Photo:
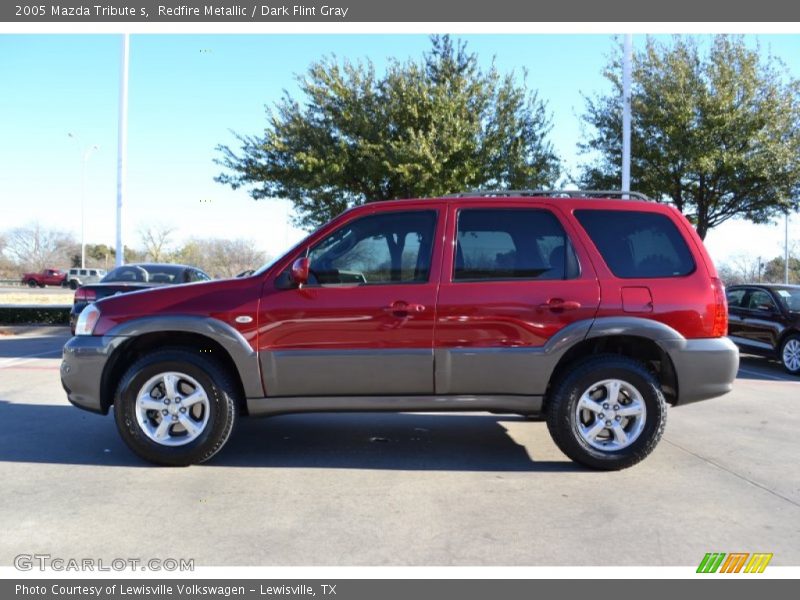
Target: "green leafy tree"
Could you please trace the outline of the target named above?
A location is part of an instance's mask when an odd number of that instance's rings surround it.
[[[676,37],[667,45],[648,38],[646,48],[633,56],[631,187],[661,201],[670,201],[694,223],[700,236],[704,238],[708,230],[731,218],[742,217],[761,224],[796,206],[800,175],[800,82],[790,79],[775,58],[762,59],[758,49],[748,49],[741,37],[713,36],[708,53],[702,53],[695,38]],[[615,56],[604,73],[614,91],[588,99],[584,120],[591,131],[581,149],[600,158],[583,168],[579,183],[590,188],[620,187],[622,90],[620,55]]]
[[[253,198],[282,197],[292,200],[297,212],[297,224],[312,229],[351,206],[386,199],[432,196],[478,188],[508,189],[551,186],[559,176],[559,162],[547,138],[551,124],[544,103],[512,74],[501,76],[494,67],[482,71],[475,55],[467,52],[465,43],[455,43],[447,36],[432,36],[432,48],[421,61],[391,62],[384,74],[378,75],[372,62],[354,64],[329,58],[312,64],[306,74],[298,78],[302,99],[294,99],[287,93],[267,114],[267,126],[262,136],[237,136],[242,148],[237,152],[221,144],[218,163],[226,169],[215,181],[237,188],[247,185]]]

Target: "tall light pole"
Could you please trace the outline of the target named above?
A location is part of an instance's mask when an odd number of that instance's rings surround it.
[[[631,90],[632,68],[632,34],[625,34],[624,38],[623,57],[623,95],[622,150],[622,192],[630,192],[630,172],[631,150]],[[622,197],[626,198],[629,196],[625,195]]]
[[[86,189],[87,163],[90,157],[93,152],[99,150],[99,145],[86,146],[81,152],[81,143],[79,138],[76,133],[69,132],[67,136],[75,140],[82,157],[81,160],[81,268],[85,270],[85,199]]]
[[[785,246],[784,251],[785,265],[784,274],[785,284],[789,284],[789,233],[788,235],[789,227],[789,214],[788,209],[785,214]]]
[[[115,266],[120,267],[124,262],[124,246],[122,238],[123,207],[127,189],[127,129],[128,107],[128,82],[129,60],[129,34],[125,33],[122,37],[121,52],[120,77],[119,118],[118,141],[117,195],[116,210],[116,257]]]

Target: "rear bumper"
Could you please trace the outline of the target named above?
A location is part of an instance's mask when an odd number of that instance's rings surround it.
[[[116,345],[114,337],[76,336],[68,341],[63,349],[60,371],[62,385],[67,394],[68,400],[74,405],[80,408],[101,414],[107,414],[109,408],[103,405],[101,398],[101,383],[104,370],[109,357]]]
[[[728,337],[716,338],[661,341],[662,345],[672,360],[676,373],[679,387],[677,405],[683,405],[720,396],[731,391],[739,366],[739,350]]]

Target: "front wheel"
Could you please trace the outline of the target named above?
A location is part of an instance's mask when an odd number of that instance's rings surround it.
[[[557,446],[572,460],[595,469],[617,470],[629,467],[641,461],[654,450],[663,433],[666,421],[666,403],[658,381],[641,362],[617,355],[598,355],[583,360],[571,367],[565,376],[556,383],[546,405],[548,428]]]
[[[781,361],[784,368],[788,373],[795,375],[800,374],[800,335],[794,334],[790,334],[784,341],[781,347]]]
[[[237,415],[237,389],[229,373],[216,362],[188,349],[177,348],[161,350],[145,356],[131,366],[120,382],[114,403],[116,424],[123,439],[132,451],[145,460],[161,465],[180,466],[201,463],[211,458],[222,448],[231,434]]]

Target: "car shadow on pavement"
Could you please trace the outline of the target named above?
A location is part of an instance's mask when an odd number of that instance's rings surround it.
[[[225,448],[206,464],[217,467],[307,468],[445,471],[487,471],[592,472],[567,460],[538,460],[512,438],[504,424],[516,422],[516,426],[537,428],[534,435],[548,436],[544,423],[526,423],[522,417],[485,414],[340,413],[286,415],[267,418],[241,419]],[[125,467],[150,466],[130,452],[120,439],[111,415],[103,417],[85,412],[68,405],[38,405],[13,403],[0,399],[0,462],[68,464]]]
[[[796,382],[800,383],[800,377],[792,375],[785,371],[778,361],[752,355],[741,354],[739,371],[737,374],[737,379],[745,379],[763,381],[775,381]]]

